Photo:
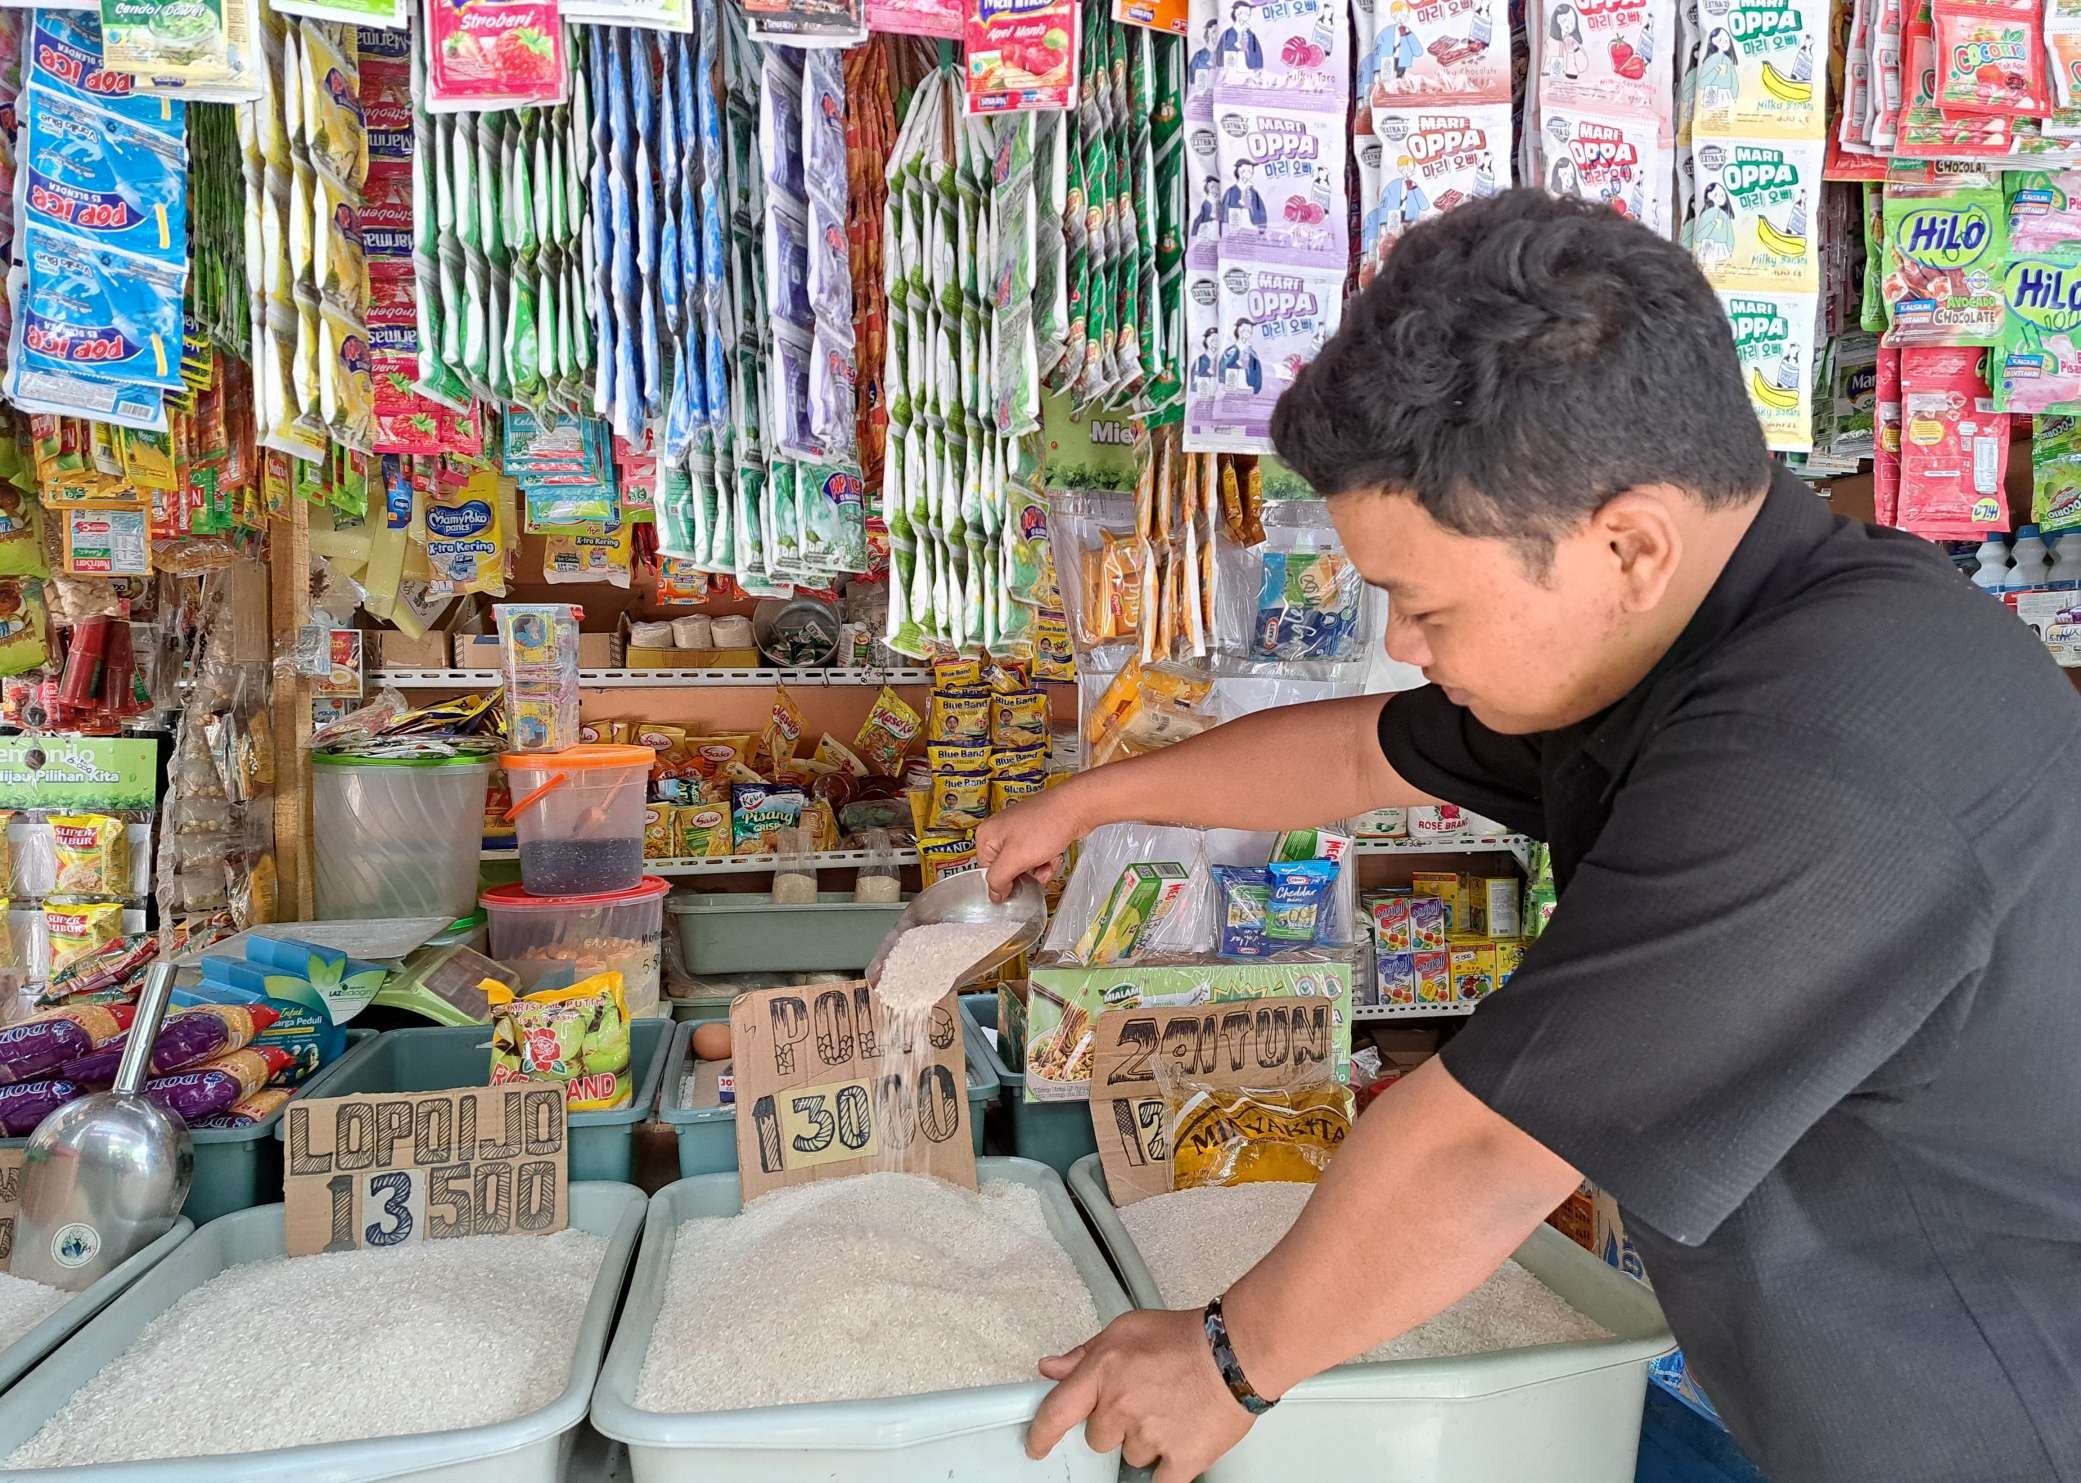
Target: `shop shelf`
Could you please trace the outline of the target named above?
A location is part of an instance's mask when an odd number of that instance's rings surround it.
[[[1352,1017],[1356,1021],[1419,1019],[1446,1017],[1461,1017],[1472,1014],[1481,1001],[1469,1003],[1394,1005],[1378,1004],[1353,1006]]]
[[[63,1471],[68,1483],[359,1483],[409,1476],[413,1483],[560,1483],[577,1426],[584,1419],[626,1272],[644,1221],[645,1196],[632,1186],[605,1182],[576,1182],[569,1189],[570,1225],[610,1242],[579,1325],[566,1386],[547,1406],[510,1422],[469,1428],[227,1455],[81,1467]],[[0,1400],[0,1456],[23,1444],[91,1378],[128,1348],[146,1325],[183,1296],[233,1266],[284,1255],[284,1206],[274,1204],[231,1214],[193,1233]],[[400,1326],[415,1321],[409,1312],[396,1315]]]
[[[658,1120],[675,1131],[681,1177],[737,1170],[735,1105],[697,1105],[694,1092],[686,1085],[696,1074],[690,1050],[692,1037],[702,1020],[690,1018],[679,1022],[672,1036]],[[999,1084],[977,1040],[969,1039],[966,1044],[966,1072],[974,1151],[979,1155],[983,1152],[986,1109],[999,1099]],[[727,1005],[711,1019],[727,1018]]]
[[[1603,1483],[1633,1477],[1649,1362],[1674,1346],[1654,1293],[1543,1224],[1513,1253],[1517,1261],[1573,1306],[1615,1337],[1437,1360],[1407,1360],[1338,1366],[1291,1389],[1230,1453],[1203,1475],[1202,1483],[1312,1483],[1348,1470],[1354,1458],[1392,1458],[1398,1474],[1446,1483],[1525,1478],[1547,1483]],[[1069,1185],[1139,1307],[1168,1307],[1109,1196],[1096,1154],[1077,1161]]]
[[[781,682],[791,686],[841,686],[922,685],[930,683],[930,671],[923,668],[835,667],[805,668],[747,667],[634,668],[579,668],[580,688],[768,687]],[[378,682],[398,688],[485,688],[503,685],[503,672],[495,669],[386,668],[375,672]]]
[[[1024,1455],[1025,1430],[1050,1384],[1040,1380],[879,1400],[800,1404],[706,1413],[661,1413],[638,1410],[634,1395],[664,1295],[678,1229],[687,1219],[734,1216],[741,1205],[736,1175],[732,1172],[701,1175],[668,1185],[653,1198],[628,1299],[594,1397],[593,1427],[628,1446],[634,1483],[891,1483],[993,1483],[1046,1479],[1054,1483],[1110,1483],[1119,1473],[1117,1453],[1093,1454],[1075,1427],[1047,1460],[1036,1462]],[[1125,1312],[1126,1299],[1053,1170],[1023,1159],[980,1159],[980,1180],[1013,1180],[1039,1190],[1050,1232],[1067,1251],[1090,1290],[1101,1322]]]
[[[685,971],[692,976],[712,976],[749,972],[863,971],[905,910],[905,902],[857,903],[850,892],[822,892],[815,904],[779,905],[765,894],[748,892],[684,893],[670,897],[665,907],[677,932]]]
[[[962,995],[962,1010],[974,1033],[975,1044],[1001,1086],[1001,1111],[1008,1133],[1007,1141],[1016,1156],[1044,1163],[1064,1176],[1077,1160],[1096,1151],[1096,1141],[1087,1100],[1030,1104],[1025,1098],[1025,1075],[1009,1068],[1000,1051],[981,1032],[983,1027],[997,1028],[997,997],[994,993]]]
[[[187,1217],[178,1217],[168,1231],[67,1301],[26,1333],[0,1350],[0,1393],[7,1389],[153,1267],[173,1252],[196,1227]]]
[[[319,1094],[330,1096],[375,1092],[413,1092],[487,1086],[490,1078],[489,1025],[397,1029],[384,1033],[372,1052],[334,1077]],[[634,1084],[629,1106],[618,1111],[573,1113],[568,1120],[569,1177],[574,1181],[628,1181],[633,1168],[633,1132],[651,1113],[663,1075],[674,1022],[658,1017],[633,1020],[630,1069]]]
[[[669,858],[644,858],[644,874],[667,877],[748,872],[772,872],[780,862],[776,855],[769,853],[761,855]],[[917,855],[914,846],[879,851],[859,850],[834,850],[789,858],[803,861],[819,869],[849,869],[871,864],[916,865]],[[481,857],[488,862],[518,862],[518,850],[485,850]]]
[[[279,1130],[282,1114],[279,1110],[269,1118],[248,1128],[191,1130],[195,1156],[194,1176],[181,1213],[197,1225],[280,1198],[282,1187],[282,1157]],[[351,1074],[354,1064],[365,1056],[379,1037],[377,1031],[348,1029],[343,1053],[297,1088],[291,1098],[331,1094],[326,1089],[343,1071]],[[28,1137],[0,1139],[0,1149],[26,1147]]]

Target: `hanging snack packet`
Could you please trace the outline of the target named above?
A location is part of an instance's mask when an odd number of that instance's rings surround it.
[[[2049,112],[2053,107],[2038,6],[2028,3],[2005,3],[2001,0],[1932,0],[1935,54],[1943,61],[1936,87],[1935,104],[1946,113],[2036,118]]]
[[[1772,144],[1700,140],[1694,149],[1698,197],[1692,244],[1693,254],[1714,287],[1772,292],[1814,292],[1819,287],[1818,215],[1823,147],[1818,141],[1807,144]]]
[[[527,1081],[551,1081],[563,1084],[569,1113],[615,1111],[631,1105],[631,1032],[621,971],[609,969],[562,988],[541,990],[516,999],[507,985],[488,978],[481,986],[492,1008],[490,1085]]]
[[[180,141],[157,127],[80,104],[37,86],[24,91],[20,108],[22,134],[19,167],[23,184],[22,218],[179,268],[186,265],[188,172]]]
[[[2007,530],[2009,520],[2004,488],[2009,442],[2009,415],[1992,411],[1984,368],[1987,352],[1969,348],[1909,347],[1902,352],[1901,377],[1902,436],[1898,524],[1904,529],[1947,538],[1969,538],[1981,530]]]
[[[962,773],[936,772],[932,775],[927,804],[927,828],[936,831],[960,831],[974,829],[989,815],[991,777],[986,773]]]
[[[2043,532],[2064,532],[2081,525],[2081,417],[2050,415],[2034,420],[2032,448],[2033,482],[2032,520]]]
[[[1373,107],[1464,102],[1508,103],[1512,92],[1511,27],[1507,6],[1496,0],[1479,0],[1470,8],[1420,4],[1413,0],[1382,0],[1376,31],[1363,65],[1371,67],[1369,95]]]
[[[1295,112],[1286,108],[1232,106],[1217,107],[1214,124],[1218,153],[1220,251],[1225,262],[1232,255],[1300,267],[1335,268],[1348,257],[1348,217],[1344,177],[1344,115]]]
[[[1992,388],[1996,407],[2009,412],[2081,411],[2081,346],[2075,339],[2081,323],[2081,266],[2068,255],[2035,257],[2012,254],[2002,266],[2005,317],[1999,346],[1992,358],[1994,373]]]
[[[1762,22],[1751,21],[1731,0],[1706,0],[1699,6],[1703,48],[1696,72],[1691,127],[1694,137],[1762,139],[1816,139],[1823,138],[1830,9],[1824,0],[1794,0],[1770,10]],[[1557,54],[1541,33],[1542,73]],[[1560,9],[1574,9],[1568,0],[1561,0]],[[1658,33],[1665,37],[1672,33],[1665,25]]]
[[[57,862],[56,876],[52,889],[65,894],[129,896],[132,876],[127,826],[123,820],[105,815],[53,815],[49,820]]]
[[[1373,226],[1362,243],[1377,261],[1408,228],[1467,202],[1492,196],[1511,179],[1512,140],[1510,108],[1505,104],[1471,104],[1457,108],[1432,104],[1375,109],[1371,116],[1373,135],[1379,147],[1381,184],[1374,196]],[[1394,0],[1405,9],[1407,0]]]
[[[2081,244],[2081,170],[2007,172],[2001,177],[2008,197],[2007,231],[2009,252],[2018,256],[2052,252]]]
[[[1335,661],[1361,657],[1363,647],[1359,626],[1364,583],[1348,559],[1335,551],[1268,551],[1265,556],[1251,648],[1252,658],[1294,661]]]
[[[760,742],[759,755],[776,767],[793,759],[804,730],[805,720],[802,711],[783,684],[777,684],[768,724]]]
[[[979,688],[936,691],[931,694],[927,738],[929,742],[963,741],[984,743],[989,737],[990,692]]]
[[[994,747],[1015,748],[1043,744],[1048,738],[1048,707],[1046,695],[1038,690],[1020,690],[1006,694],[992,695],[991,702],[989,737]]]
[[[1720,293],[1733,333],[1739,369],[1771,450],[1806,451],[1811,445],[1811,350],[1814,319],[1813,295],[1768,296]]]
[[[853,741],[852,748],[867,765],[882,776],[895,777],[901,775],[904,758],[921,727],[921,718],[890,688],[884,685],[881,689]]]
[[[1886,343],[1893,345],[1982,345],[1992,343],[2001,331],[2004,310],[1998,274],[2006,249],[2007,210],[1998,184],[1991,176],[1972,174],[1951,177],[1956,183],[1933,194],[1898,195],[1889,184],[1884,203],[1887,270],[1882,289],[1888,320]]]
[[[74,960],[91,954],[122,937],[122,906],[118,903],[66,903],[46,902],[44,909],[45,928],[50,947],[50,966],[53,974]]]
[[[1654,112],[1617,110],[1555,102],[1541,108],[1541,128],[1536,141],[1540,172],[1537,182],[1552,194],[1599,202],[1667,237],[1672,226],[1670,194],[1671,170],[1662,168],[1661,126]]]

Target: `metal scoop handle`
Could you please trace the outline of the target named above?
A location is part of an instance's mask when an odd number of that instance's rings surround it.
[[[140,993],[135,1016],[126,1038],[113,1087],[116,1092],[134,1094],[139,1093],[150,1072],[150,1058],[173,991],[176,969],[170,963],[156,962],[148,968],[145,983]]]

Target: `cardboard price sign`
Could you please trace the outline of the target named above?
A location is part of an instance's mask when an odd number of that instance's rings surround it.
[[[1334,1064],[1333,1003],[1321,998],[1279,997],[1190,1006],[1123,1009],[1102,1015],[1096,1022],[1091,1083],[1091,1115],[1108,1191],[1116,1207],[1171,1190],[1171,1152],[1166,1135],[1166,1107],[1156,1075],[1159,1062],[1183,1077],[1211,1086],[1280,1089],[1318,1078]]]
[[[746,1202],[771,1189],[881,1169],[930,1174],[972,1189],[977,1186],[958,1001],[951,993],[935,1006],[918,1047],[900,1044],[878,994],[863,982],[775,988],[739,994],[730,1007],[740,1188]]]
[[[564,1088],[549,1082],[524,1082],[412,1094],[375,1093],[292,1101],[285,1111],[285,1219],[288,1255],[295,1256],[477,1235],[554,1234],[568,1226],[568,1134]]]

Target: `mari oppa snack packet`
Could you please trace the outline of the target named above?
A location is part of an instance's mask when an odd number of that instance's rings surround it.
[[[1670,123],[1671,91],[1667,78],[1676,32],[1674,7],[1670,0],[1622,5],[1583,4],[1575,0],[1542,0],[1527,25],[1534,25],[1541,106],[1562,105],[1595,113],[1638,112],[1654,118],[1666,129]]]
[[[1819,286],[1818,218],[1823,144],[1781,144],[1700,140],[1695,143],[1697,206],[1692,242],[1692,252],[1714,287],[1765,292],[1814,292]]]
[[[1538,182],[1553,194],[1600,202],[1666,236],[1669,232],[1671,171],[1659,142],[1660,126],[1654,114],[1553,102],[1542,110],[1541,132],[1537,137],[1540,173]]]
[[[1396,106],[1510,102],[1512,88],[1509,22],[1505,7],[1494,0],[1473,0],[1472,4],[1417,0],[1379,0],[1376,32],[1370,52],[1370,104],[1376,110]]]
[[[1771,450],[1804,451],[1811,447],[1812,349],[1815,303],[1813,295],[1767,296],[1719,293],[1732,329],[1740,372]]]
[[[1407,229],[1464,203],[1489,197],[1510,180],[1512,143],[1510,107],[1506,104],[1441,105],[1376,107],[1372,115],[1373,131],[1380,148],[1380,189],[1369,212],[1365,244],[1376,264]]]
[[[1735,0],[1700,0],[1699,23],[1702,47],[1696,72],[1691,125],[1693,136],[1736,137],[1751,139],[1821,139],[1823,132],[1829,7],[1825,0],[1788,0],[1753,9]]]

